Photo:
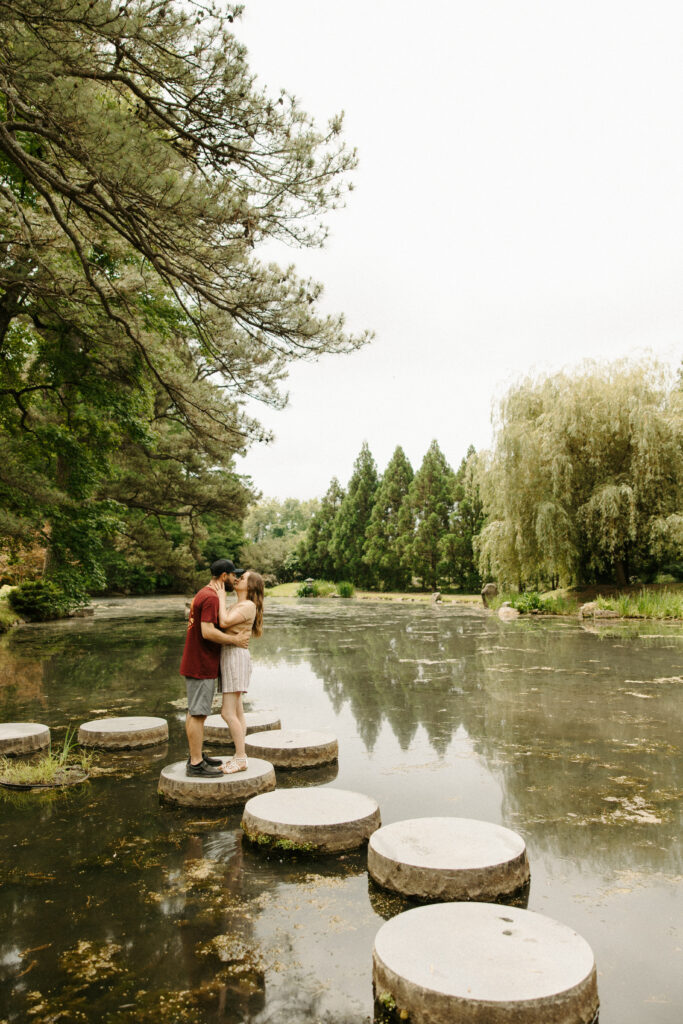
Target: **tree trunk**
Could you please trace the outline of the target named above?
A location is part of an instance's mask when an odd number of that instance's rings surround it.
[[[615,562],[615,570],[616,582],[619,587],[626,587],[628,582],[625,567],[623,560],[617,559]]]

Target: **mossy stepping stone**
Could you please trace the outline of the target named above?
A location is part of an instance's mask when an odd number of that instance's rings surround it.
[[[477,820],[452,817],[426,817],[401,821],[386,825],[372,835],[368,849],[368,870],[374,881],[382,887],[406,896],[427,900],[473,900],[486,902],[510,896],[529,882],[529,864],[524,840],[516,833],[499,825]]]
[[[280,729],[281,723],[278,713],[274,711],[261,710],[259,711],[245,711],[246,730],[247,734],[264,731]],[[229,744],[233,742],[228,725],[219,713],[206,717],[204,731],[204,741],[209,744]]]
[[[564,924],[528,910],[477,903],[441,903],[412,909],[389,920],[377,933],[373,954],[373,983],[376,1005],[393,1008],[398,1018],[406,1017],[415,1024],[593,1024],[599,1005],[594,955],[585,940]]]
[[[380,825],[380,812],[377,802],[364,794],[330,787],[282,789],[253,798],[246,804],[241,826],[250,841],[262,846],[320,853],[333,853],[360,847]]]
[[[225,807],[243,803],[258,794],[266,793],[275,788],[275,774],[272,764],[256,758],[249,759],[247,770],[227,775],[200,777],[186,775],[186,759],[162,768],[157,792],[163,801],[181,806],[210,808],[215,807]],[[226,757],[221,759],[222,764],[231,759]]]
[[[164,718],[141,716],[122,716],[89,721],[79,727],[78,742],[83,746],[115,750],[142,748],[168,741],[168,723]]]
[[[47,748],[50,743],[50,729],[43,724],[32,722],[6,722],[0,724],[0,755],[7,756],[21,754],[28,754]]]
[[[252,734],[246,739],[245,746],[247,755],[267,758],[275,767],[288,769],[310,767],[331,763],[338,759],[338,741],[334,735],[327,732],[307,730],[290,730],[277,729]]]

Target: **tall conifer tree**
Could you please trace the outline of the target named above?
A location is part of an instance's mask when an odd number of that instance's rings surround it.
[[[443,546],[450,529],[450,522],[454,501],[455,474],[440,449],[435,439],[425,455],[421,466],[411,483],[407,497],[401,510],[401,546],[412,575],[419,577],[427,587],[436,588],[440,579],[447,571],[448,566],[444,556]]]
[[[354,464],[354,470],[334,524],[333,539],[333,549],[337,578],[342,579],[349,579],[355,584],[362,587],[371,586],[375,579],[374,573],[363,558],[365,542],[377,491],[378,479],[376,464],[365,441]]]
[[[442,551],[444,558],[448,565],[447,574],[453,583],[458,587],[469,592],[478,592],[481,586],[481,578],[478,570],[477,559],[473,549],[474,538],[480,533],[485,519],[477,475],[478,458],[474,447],[470,446],[455,475],[454,506],[449,532],[443,540]]]
[[[312,516],[305,538],[298,549],[299,563],[305,573],[319,579],[336,579],[332,540],[334,525],[345,493],[335,476],[320,504],[320,509]]]
[[[400,543],[400,531],[399,514],[414,475],[412,468],[402,448],[398,445],[388,465],[378,488],[366,536],[364,559],[384,589],[403,590],[410,581],[410,573],[405,564]]]

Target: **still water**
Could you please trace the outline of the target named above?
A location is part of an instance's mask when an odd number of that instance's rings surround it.
[[[683,628],[651,623],[594,631],[565,620],[522,619],[508,624],[475,609],[317,600],[301,602],[269,599],[264,637],[252,643],[251,707],[278,709],[284,727],[333,730],[340,742],[339,767],[278,775],[278,785],[337,785],[376,797],[385,823],[426,815],[454,815],[501,823],[525,838],[532,868],[528,907],[570,925],[589,942],[597,958],[602,1024],[679,1024],[683,1013],[681,806],[681,691],[683,687]],[[141,714],[168,718],[169,745],[144,753],[100,753],[90,782],[64,793],[0,793],[0,1022],[220,1024],[362,1024],[372,1019],[371,952],[376,931],[399,907],[368,882],[364,852],[321,860],[269,858],[241,842],[240,814],[170,809],[158,804],[156,785],[162,765],[186,757],[178,666],[184,633],[183,598],[100,602],[95,619],[21,628],[0,641],[0,711],[2,720],[34,720],[50,725],[58,742],[67,727],[98,716]]]

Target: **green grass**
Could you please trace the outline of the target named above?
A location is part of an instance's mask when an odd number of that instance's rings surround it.
[[[576,614],[578,609],[577,600],[559,593],[550,593],[543,595],[535,591],[526,591],[521,593],[517,592],[504,592],[489,601],[489,605],[493,610],[497,610],[506,602],[523,614],[534,612],[541,614],[568,615]]]
[[[386,601],[408,601],[426,603],[431,603],[431,592],[392,592],[361,590],[354,588],[354,597],[363,600]],[[481,596],[477,594],[442,594],[442,604],[452,603],[482,606]],[[266,596],[285,597],[296,597],[301,582],[287,582],[266,590]],[[335,586],[338,593],[344,587],[344,583],[340,583]],[[332,583],[327,586],[334,587]],[[334,589],[328,592],[333,593]],[[340,596],[347,596],[340,593]]]
[[[617,594],[612,597],[606,597],[598,596],[597,601],[599,607],[609,610],[617,611],[619,615],[625,618],[634,617],[657,619],[683,619],[683,590],[666,589],[651,590],[643,588],[639,592],[630,594]]]
[[[92,753],[77,747],[75,739],[75,730],[68,729],[61,748],[53,749],[51,744],[47,753],[32,761],[18,761],[5,757],[0,758],[0,776],[4,781],[17,785],[55,785],[64,769],[79,768],[87,773],[92,765]]]
[[[7,594],[5,593],[0,595],[0,634],[6,632],[18,623],[22,621],[20,615],[12,609],[7,598]],[[3,591],[8,591],[11,589],[2,587]]]
[[[277,586],[266,589],[265,594],[266,596],[292,597],[296,596],[297,590],[301,583],[295,581],[281,584],[278,584]]]

